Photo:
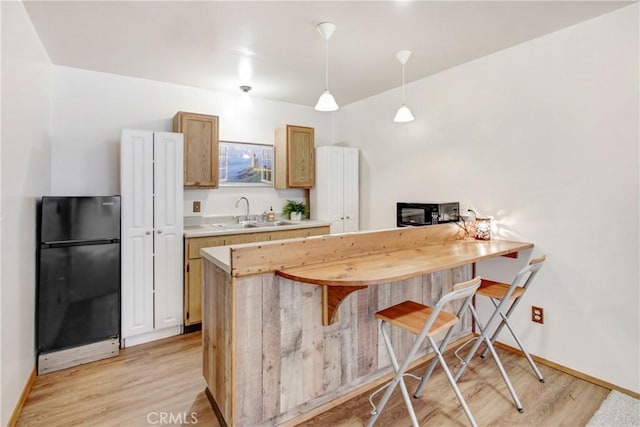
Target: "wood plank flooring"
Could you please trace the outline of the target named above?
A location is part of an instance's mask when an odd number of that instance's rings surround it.
[[[37,377],[18,421],[17,426],[121,426],[180,425],[219,426],[204,392],[206,386],[202,376],[201,334],[196,332],[122,350],[120,356]],[[609,390],[544,366],[539,366],[546,380],[545,384],[539,383],[524,359],[503,350],[497,349],[525,408],[522,414],[517,411],[492,359],[474,359],[459,383],[479,426],[584,426],[605,398]],[[421,425],[446,426],[468,426],[467,420],[441,370],[437,368],[421,397],[413,402]],[[300,425],[348,427],[363,426],[369,417],[370,407],[366,393]],[[378,421],[378,426],[409,426],[410,422],[398,389]],[[451,367],[456,366],[454,352],[447,352],[446,357]],[[406,378],[410,390],[417,385],[417,380]]]
[[[201,334],[197,332],[166,339],[121,350],[119,356],[37,377],[16,426],[113,426],[186,425],[183,421],[191,419],[191,413],[195,413],[199,426],[217,426],[216,418],[204,392],[206,385],[202,375]],[[173,422],[160,423],[160,417]],[[170,413],[175,417],[169,420]]]

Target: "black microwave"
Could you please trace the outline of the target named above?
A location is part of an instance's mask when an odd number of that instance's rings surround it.
[[[456,222],[459,220],[459,202],[441,203],[413,203],[397,202],[397,227],[417,226],[432,225],[441,223]]]

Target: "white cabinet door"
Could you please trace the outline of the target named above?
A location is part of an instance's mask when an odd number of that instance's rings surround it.
[[[359,172],[358,168],[359,152],[357,148],[330,146],[321,146],[316,149],[316,186],[310,191],[312,210],[312,218],[331,222],[331,233],[338,233],[355,231],[359,230]]]
[[[153,132],[124,130],[121,139],[121,297],[122,338],[125,338],[153,330],[153,294],[154,290],[153,253]]]
[[[331,147],[327,149],[328,160],[327,183],[326,191],[328,191],[327,195],[328,201],[328,220],[331,221],[331,233],[340,233],[344,232],[344,215],[343,176],[343,153],[341,148],[337,147]]]
[[[359,227],[359,151],[355,148],[343,148],[343,201],[344,223],[344,232],[358,231]]]
[[[159,329],[182,324],[183,320],[183,183],[183,135],[178,133],[154,132],[154,210],[155,282],[154,286],[155,328]]]

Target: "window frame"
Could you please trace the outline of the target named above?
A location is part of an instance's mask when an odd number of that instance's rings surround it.
[[[219,179],[219,187],[274,187],[274,146],[269,144],[249,142],[219,140],[218,157],[219,163],[218,167]],[[229,163],[233,161],[234,156],[238,155],[237,151],[242,149],[246,150],[244,154],[254,155],[258,164],[257,171],[260,181],[249,181],[233,180],[229,173]],[[265,162],[265,155],[269,155],[268,162]],[[264,167],[270,165],[270,169]],[[223,169],[224,171],[224,180],[223,177]]]

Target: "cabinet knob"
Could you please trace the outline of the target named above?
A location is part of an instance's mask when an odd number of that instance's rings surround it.
[[[350,219],[349,215],[348,217],[347,215],[346,219]]]
[[[344,217],[339,218],[342,220],[344,220]]]
[[[149,235],[151,234],[151,231],[145,231],[147,232],[144,234]]]
[[[162,233],[162,230],[157,230],[157,233],[160,234]]]

